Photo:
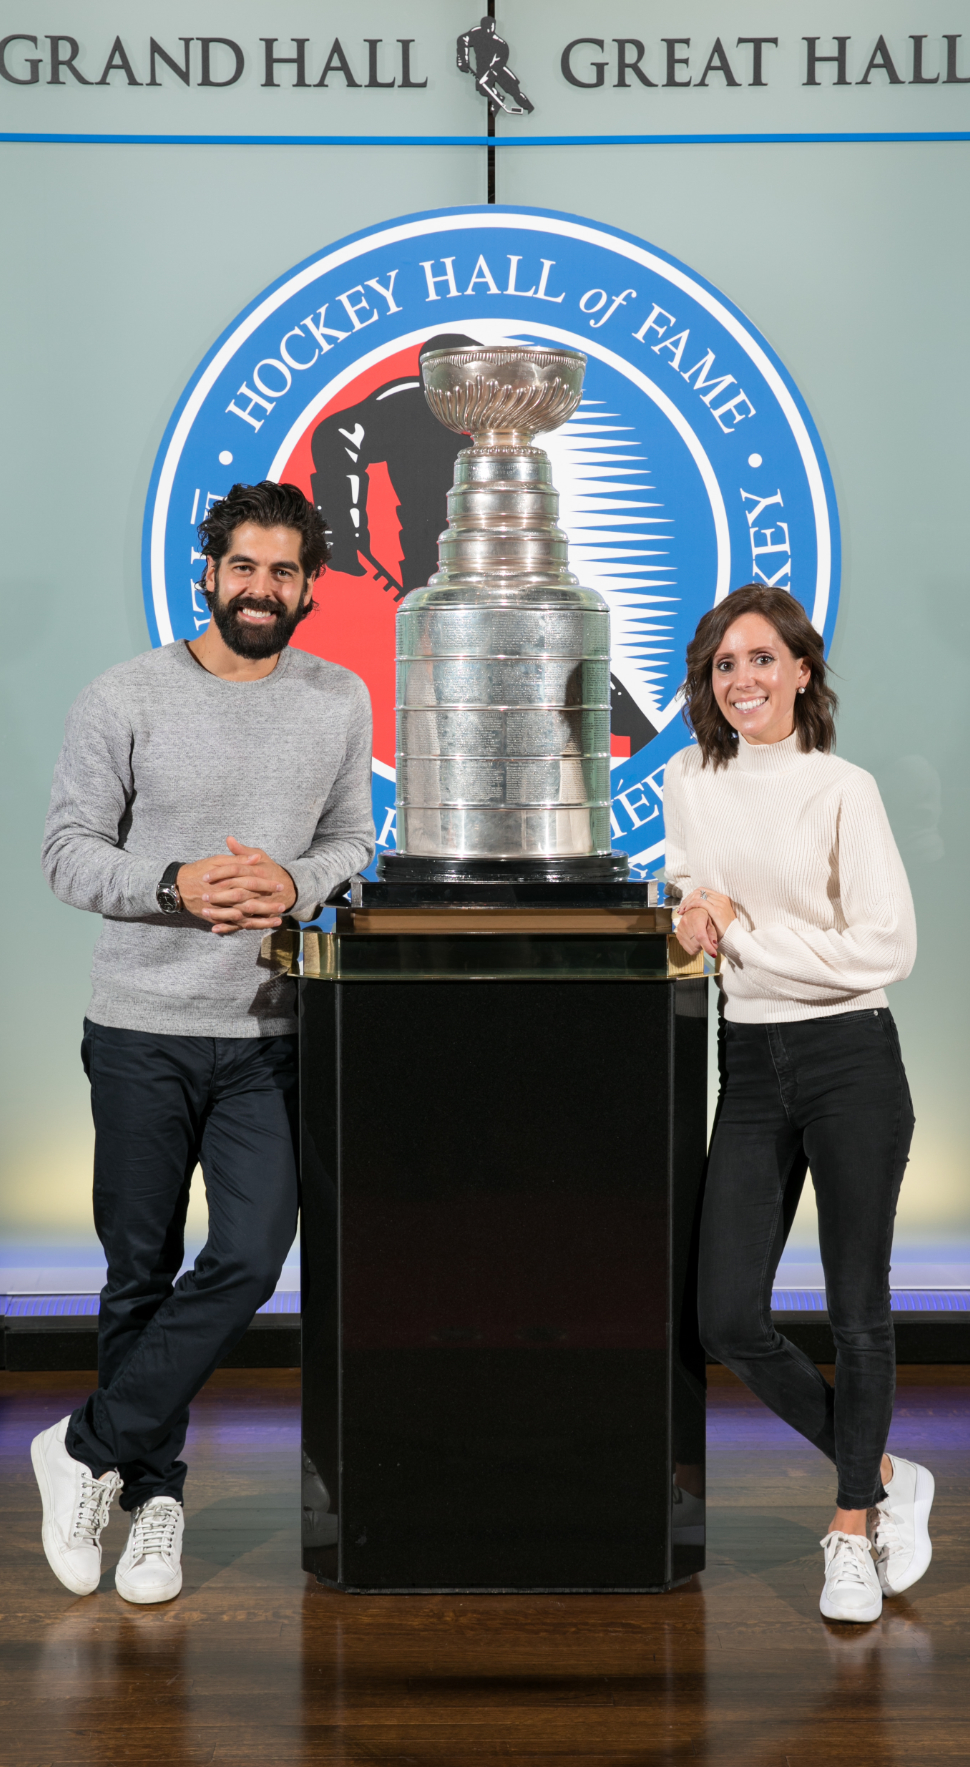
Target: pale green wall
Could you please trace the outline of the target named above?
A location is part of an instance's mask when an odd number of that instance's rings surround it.
[[[50,777],[68,702],[91,676],[147,645],[139,570],[140,529],[148,476],[162,430],[186,379],[215,336],[256,292],[311,251],[346,233],[404,212],[484,199],[484,155],[474,151],[0,146],[3,328],[2,779],[6,886],[2,1230],[55,1238],[89,1233],[90,1128],[77,1051],[96,921],[58,905],[42,885],[37,857]],[[970,1239],[965,1082],[967,1035],[962,906],[967,867],[968,623],[965,291],[968,284],[968,144],[509,150],[499,158],[499,200],[569,210],[634,231],[684,259],[741,305],[778,350],[811,406],[832,466],[843,523],[845,574],[833,658],[843,699],[840,751],[878,774],[909,864],[920,918],[919,967],[892,995],[916,1098],[918,1133],[901,1216],[901,1240]],[[942,857],[913,831],[935,773],[940,783]]]
[[[148,646],[140,574],[141,521],[153,459],[172,408],[199,359],[226,325],[261,289],[317,247],[393,214],[485,200],[484,158],[475,152],[229,148],[0,145],[0,312],[3,316],[2,547],[0,554],[0,713],[6,913],[3,969],[0,1233],[61,1239],[90,1234],[91,1134],[87,1090],[78,1057],[91,951],[100,922],[54,901],[39,872],[39,849],[51,778],[68,706],[87,680]]]

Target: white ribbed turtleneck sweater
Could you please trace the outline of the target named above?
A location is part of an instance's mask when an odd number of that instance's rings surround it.
[[[706,886],[730,896],[738,915],[720,942],[722,991],[728,1020],[752,1023],[792,1021],[886,1006],[885,986],[908,975],[916,954],[915,916],[907,880],[875,782],[867,772],[831,754],[800,752],[796,734],[776,744],[751,744],[738,737],[738,751],[725,768],[702,767],[700,749],[694,744],[671,757],[665,773],[666,875],[684,891]]]

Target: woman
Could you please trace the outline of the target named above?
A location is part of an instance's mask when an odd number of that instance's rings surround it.
[[[908,884],[875,783],[867,773],[833,755],[835,696],[827,685],[821,639],[789,592],[748,584],[703,616],[687,654],[686,713],[697,743],[673,756],[665,771],[666,874],[681,891],[677,936],[686,952],[721,955],[721,1092],[710,1152],[701,1230],[700,1319],[704,1346],[835,1463],[839,1479],[834,1519],[824,1540],[825,1577],[820,1609],[829,1620],[872,1621],[881,1613],[882,1598],[911,1586],[931,1562],[928,1520],[935,1482],[926,1469],[885,1453],[895,1390],[895,1355],[888,1276],[895,1210],[913,1129],[912,1107],[894,1023],[882,989],[910,972],[916,952],[915,922]],[[772,1282],[809,1165],[816,1194],[820,1244],[836,1357],[834,1391],[807,1356],[774,1330],[771,1313]]]

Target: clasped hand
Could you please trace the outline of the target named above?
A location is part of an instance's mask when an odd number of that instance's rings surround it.
[[[718,955],[718,942],[736,918],[735,906],[728,896],[710,889],[697,888],[690,893],[681,904],[676,936],[683,949],[692,956],[702,949],[713,958]]]
[[[244,929],[270,930],[281,925],[281,916],[296,903],[297,889],[289,873],[260,849],[248,847],[232,837],[227,837],[228,855],[212,856],[181,867],[176,882],[184,908],[197,918],[209,921],[215,933],[225,934]]]

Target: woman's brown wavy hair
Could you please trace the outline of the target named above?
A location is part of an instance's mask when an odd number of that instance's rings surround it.
[[[828,685],[822,638],[810,622],[801,604],[787,591],[752,583],[738,588],[702,617],[687,651],[687,677],[683,689],[685,700],[683,718],[696,737],[702,753],[702,765],[725,766],[736,752],[737,733],[722,717],[712,689],[712,663],[731,624],[748,613],[763,615],[795,658],[805,658],[812,672],[803,694],[796,695],[794,715],[799,748],[804,752],[819,750],[829,752],[835,745],[835,716],[839,699]]]

